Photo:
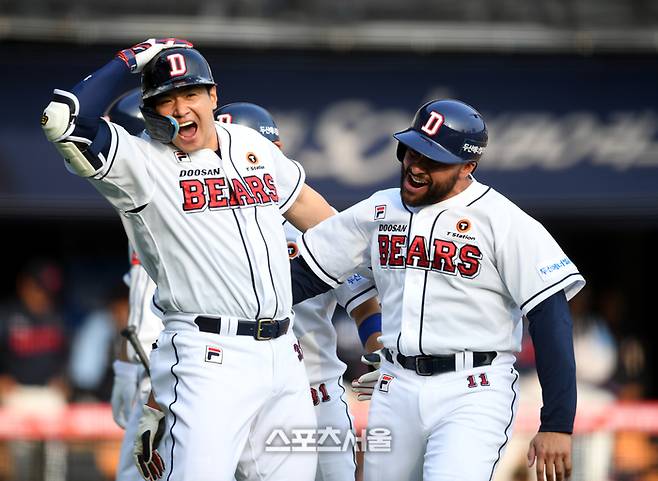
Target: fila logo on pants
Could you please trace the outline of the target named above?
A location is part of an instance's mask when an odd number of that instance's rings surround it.
[[[206,346],[205,361],[211,363],[222,364],[223,358],[223,352],[221,348],[214,346]]]

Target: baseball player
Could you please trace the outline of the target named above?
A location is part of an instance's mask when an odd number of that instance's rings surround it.
[[[337,437],[343,442],[348,432],[353,433],[353,421],[345,397],[345,389],[341,380],[347,366],[336,356],[337,337],[331,321],[337,303],[344,307],[357,324],[362,341],[369,353],[382,347],[377,341],[381,328],[381,316],[374,282],[354,273],[346,282],[336,289],[307,300],[295,306],[295,320],[294,331],[302,348],[306,370],[310,383],[310,389],[317,419],[319,437],[329,429],[338,430]],[[257,105],[244,102],[236,102],[221,107],[216,113],[216,119],[221,122],[242,124],[253,128],[279,147],[283,148],[277,125],[267,110]],[[316,481],[339,481],[354,480],[356,467],[354,445],[350,445],[352,449],[336,451],[335,440],[326,439],[325,445],[318,446],[318,468],[316,474]],[[301,232],[288,222],[284,221],[290,259],[298,257],[299,249],[296,241]]]
[[[490,481],[510,435],[518,402],[518,374],[512,365],[521,346],[522,316],[527,316],[535,347],[544,403],[541,413],[541,425],[529,448],[528,463],[536,462],[537,479],[563,479],[571,473],[571,437],[576,403],[575,370],[570,316],[567,301],[585,285],[583,277],[544,227],[495,190],[477,181],[472,175],[488,143],[485,121],[475,109],[457,100],[442,100],[425,103],[418,111],[411,127],[394,135],[398,141],[397,156],[401,164],[401,187],[377,192],[369,198],[321,223],[300,237],[301,258],[292,263],[294,301],[337,285],[359,266],[371,266],[382,304],[382,370],[371,400],[368,428],[388,428],[392,432],[388,448],[379,440],[365,456],[365,481],[410,479]]]
[[[325,200],[305,184],[304,169],[259,134],[246,127],[213,122],[218,93],[207,61],[187,40],[150,39],[122,51],[113,60],[68,91],[56,89],[41,121],[45,134],[63,156],[68,170],[87,179],[119,211],[128,239],[157,288],[154,303],[165,325],[150,356],[153,392],[143,409],[135,449],[135,458],[145,479],[231,480],[237,469],[242,479],[314,479],[317,459],[316,452],[293,453],[286,450],[266,451],[268,436],[277,429],[315,428],[315,415],[308,397],[308,382],[291,329],[293,318],[289,267],[282,215],[302,231],[334,213]],[[130,83],[130,73],[141,73],[142,106],[147,133],[139,137],[129,135],[122,127],[99,118],[103,108]],[[162,432],[164,444],[156,451]]]
[[[142,405],[146,402],[151,389],[150,380],[133,347],[123,339],[120,357],[113,362],[114,378],[111,401],[113,416],[116,423],[126,430],[122,441],[116,481],[137,481],[142,479],[133,459],[133,447],[142,411]],[[163,328],[162,320],[150,308],[156,286],[146,272],[133,248],[129,246],[129,258],[130,270],[124,278],[130,290],[129,299],[129,314],[128,325],[133,327],[144,352],[148,354]],[[139,135],[144,129],[144,121],[140,110],[141,98],[141,89],[134,89],[121,97],[113,103],[107,114],[109,120],[121,126],[132,135]]]

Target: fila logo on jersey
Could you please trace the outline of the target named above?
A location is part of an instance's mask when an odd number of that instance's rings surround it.
[[[222,364],[223,360],[223,353],[222,349],[216,346],[206,346],[205,361],[211,363]]]
[[[231,189],[228,189],[226,177],[213,177],[201,179],[191,179],[181,180],[179,184],[183,195],[182,207],[185,212],[199,212],[207,208],[211,210],[218,210],[259,204],[264,205],[278,202],[279,199],[272,175],[265,173],[262,179],[255,175],[243,177],[248,188],[238,179],[231,179]]]
[[[191,162],[191,160],[188,154],[182,151],[177,150],[173,152],[178,162]]]
[[[462,219],[457,222],[456,227],[459,233],[464,233],[469,231],[471,227],[471,222],[467,219]]]
[[[374,220],[381,220],[385,218],[386,214],[386,205],[376,205],[375,208]]]
[[[297,257],[299,253],[299,249],[297,244],[291,241],[287,243],[287,245],[289,258],[292,259]]]
[[[459,246],[453,242],[441,239],[433,239],[429,244],[424,236],[415,236],[409,244],[405,255],[403,251],[407,244],[407,235],[392,235],[380,234],[378,237],[379,257],[381,268],[414,268],[430,270],[450,275],[459,275],[464,278],[473,278],[478,275],[481,267],[482,252],[478,246],[469,244]]]
[[[394,379],[394,376],[387,374],[383,374],[380,379],[378,390],[382,392],[388,392],[391,381]]]

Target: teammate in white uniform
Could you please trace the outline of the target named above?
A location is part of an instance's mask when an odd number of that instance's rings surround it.
[[[245,479],[314,479],[317,454],[266,451],[266,440],[275,429],[315,427],[314,411],[308,396],[308,382],[290,326],[292,319],[289,267],[282,215],[302,230],[333,214],[329,204],[305,184],[303,168],[250,128],[215,123],[212,115],[218,98],[210,69],[204,58],[187,41],[150,39],[120,53],[116,58],[69,91],[56,90],[42,117],[43,130],[64,157],[69,170],[88,179],[119,212],[130,241],[148,273],[158,286],[154,300],[166,326],[150,356],[154,398],[144,407],[135,454],[145,479],[231,480],[237,469]],[[119,126],[99,119],[104,107],[129,83],[130,72],[142,72],[142,96],[147,135],[134,138]],[[162,426],[165,445],[154,451]]]
[[[133,458],[133,449],[143,406],[147,401],[151,388],[150,379],[131,345],[127,343],[125,356],[114,361],[113,365],[115,374],[112,395],[112,408],[114,418],[118,425],[125,429],[117,471],[116,481],[138,481],[142,479]],[[144,352],[148,355],[163,328],[162,320],[151,309],[152,300],[156,287],[137,258],[136,253],[131,249],[131,267],[126,277],[130,291],[129,301],[130,305],[128,325],[135,327],[136,334]]]
[[[133,458],[133,447],[142,411],[142,405],[146,402],[151,389],[150,378],[147,374],[132,346],[123,339],[120,357],[113,362],[114,380],[111,400],[113,416],[118,425],[125,429],[117,470],[116,481],[138,481],[142,478]],[[141,264],[134,249],[129,246],[129,261],[130,269],[124,278],[130,290],[128,326],[133,326],[138,339],[144,351],[148,356],[163,327],[162,321],[151,309],[152,300],[156,287]],[[130,135],[140,135],[144,129],[144,120],[140,110],[141,98],[141,89],[135,89],[123,95],[113,103],[107,114],[108,119],[124,128]]]
[[[369,416],[369,429],[383,427],[391,429],[391,452],[366,452],[365,481],[380,481],[404,479],[490,481],[510,434],[518,402],[514,352],[521,350],[522,316],[528,316],[535,346],[544,402],[540,429],[530,445],[529,461],[536,461],[539,479],[562,479],[571,472],[571,438],[576,400],[571,322],[567,302],[584,284],[584,279],[548,232],[536,221],[495,190],[474,180],[472,173],[487,145],[487,129],[478,111],[456,100],[431,101],[420,108],[411,128],[396,134],[398,159],[402,162],[401,187],[382,191],[312,228],[301,237],[300,248],[302,259],[292,264],[294,302],[311,294],[301,294],[299,282],[315,284],[315,293],[335,286],[358,267],[371,267],[382,304],[383,358],[380,377],[373,394]]]
[[[309,379],[311,394],[315,409],[319,433],[328,428],[338,431],[337,436],[343,443],[349,431],[354,434],[353,420],[349,410],[342,381],[347,366],[337,357],[337,336],[331,321],[336,305],[340,304],[356,322],[367,351],[371,352],[381,347],[377,341],[380,330],[380,323],[375,321],[375,327],[368,330],[367,325],[374,319],[379,322],[380,316],[377,294],[373,281],[354,274],[348,281],[336,289],[307,300],[295,306],[295,320],[294,331],[303,350],[305,368]],[[267,110],[257,105],[244,102],[236,102],[221,107],[216,113],[217,120],[227,123],[235,123],[251,127],[279,147],[283,149],[277,125]],[[354,449],[335,451],[335,442],[328,438],[326,444],[318,447],[318,467],[315,481],[346,481],[355,478],[356,463]],[[291,259],[297,258],[299,251],[297,240],[301,232],[285,220],[284,226],[288,243],[288,252]]]

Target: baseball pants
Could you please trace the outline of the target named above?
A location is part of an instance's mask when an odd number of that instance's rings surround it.
[[[370,448],[365,454],[364,480],[371,481],[423,480],[428,481],[490,481],[510,436],[518,405],[517,385],[518,375],[513,366],[514,356],[500,353],[491,365],[429,376],[420,376],[414,372],[384,360],[381,366],[381,374],[373,395],[369,411],[368,429],[385,428],[391,431],[390,449],[374,451]]]
[[[151,354],[152,383],[157,403],[165,410],[165,442],[159,449],[166,466],[163,480],[230,481],[234,478],[263,481],[314,480],[317,460],[317,452],[271,451],[268,446],[275,431],[291,432],[295,429],[316,429],[315,416],[308,392],[308,382],[303,363],[294,349],[295,337],[290,333],[268,341],[257,341],[247,336],[228,336],[199,332],[193,324],[182,321],[169,321],[160,336],[156,347]]]
[[[330,436],[326,436],[325,444],[318,445],[318,464],[315,481],[347,481],[355,479],[356,467],[356,456],[353,444],[348,444],[346,448],[344,442],[348,432],[354,433],[354,423],[348,407],[345,391],[341,377],[324,382],[329,399],[322,402],[323,397],[320,393],[320,402],[315,408],[319,437],[331,429],[341,433],[336,435],[343,443],[339,451],[333,451],[337,443]],[[319,391],[318,386],[310,386]]]

